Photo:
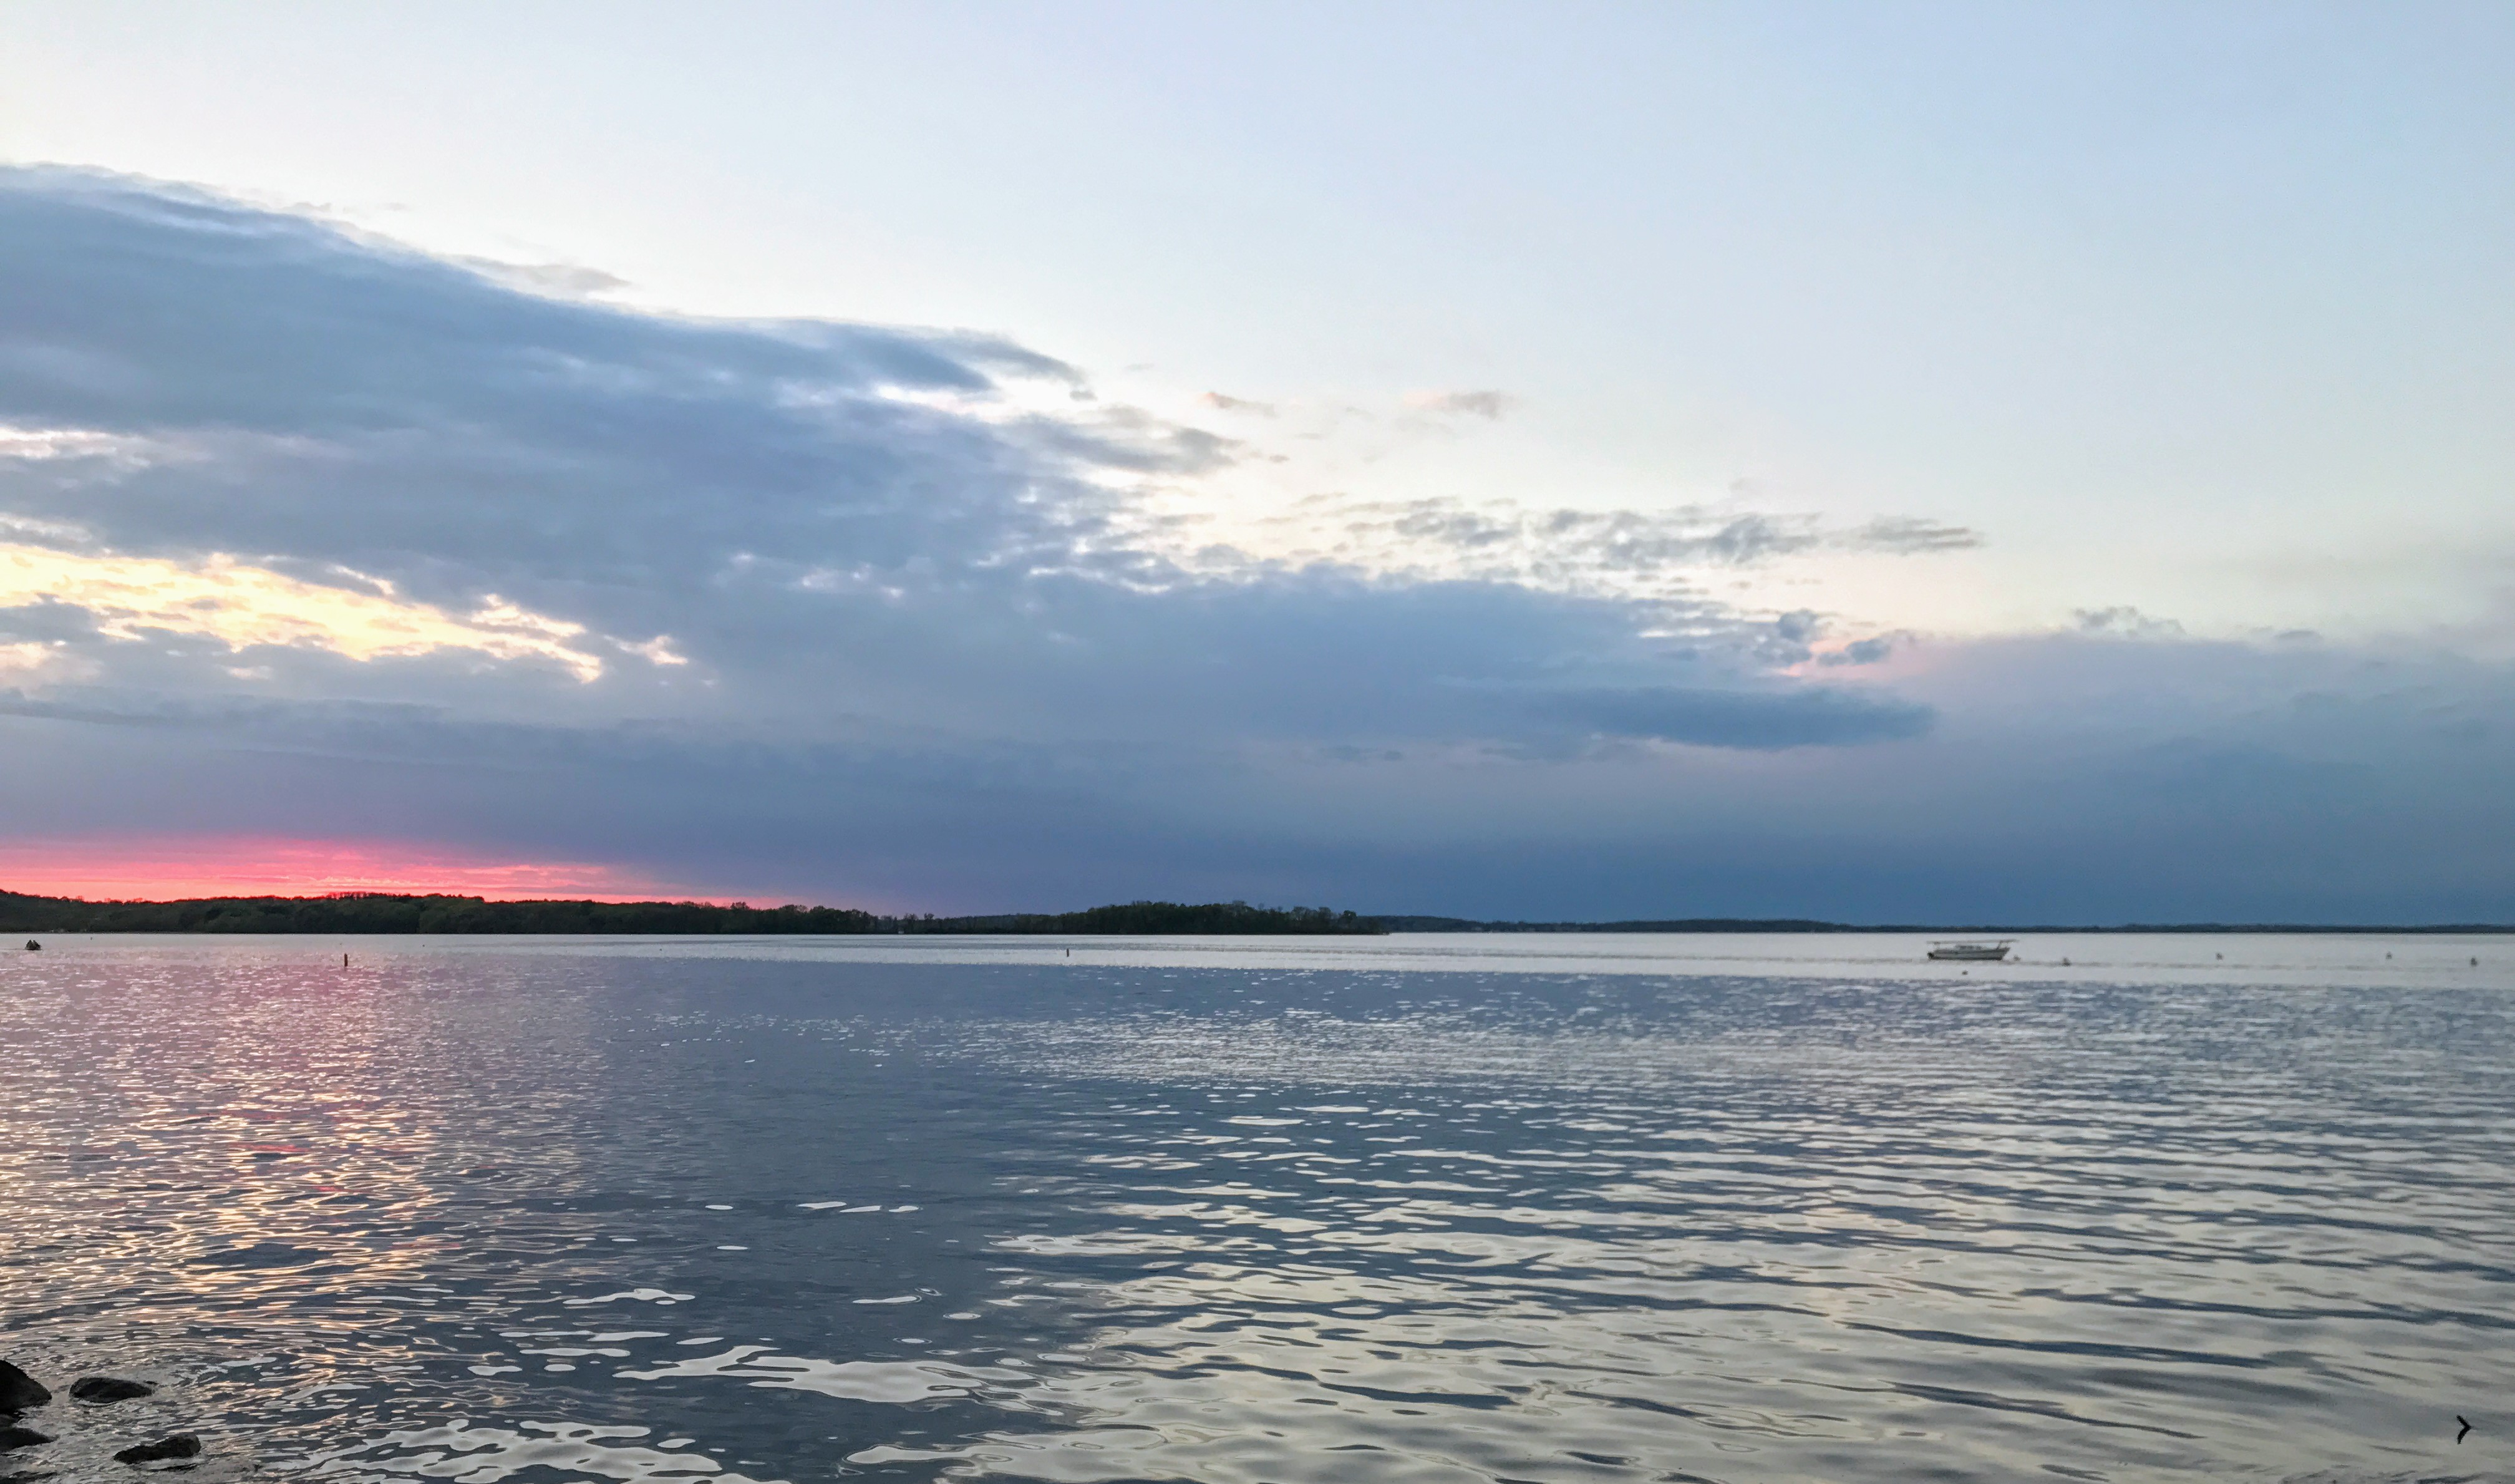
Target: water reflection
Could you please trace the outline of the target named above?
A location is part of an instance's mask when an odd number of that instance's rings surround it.
[[[642,1426],[601,1427],[525,1422],[512,1427],[477,1425],[462,1418],[441,1426],[389,1433],[381,1439],[307,1461],[306,1476],[350,1484],[385,1484],[412,1478],[451,1478],[470,1484],[494,1484],[529,1470],[546,1470],[558,1476],[635,1481],[704,1478],[719,1484],[764,1484],[747,1475],[724,1469],[717,1459],[702,1453],[673,1452],[639,1443],[651,1430]],[[689,1439],[673,1440],[685,1448]]]
[[[361,951],[348,975],[320,948],[268,943],[63,948],[9,969],[0,1019],[15,1070],[0,1097],[19,1146],[0,1233],[6,1353],[43,1375],[141,1371],[169,1382],[144,1414],[65,1413],[61,1444],[14,1459],[77,1474],[147,1425],[202,1432],[216,1468],[344,1480],[926,1477],[1442,1480],[2084,1478],[2484,1476],[2507,1457],[2515,1241],[2515,1040],[2499,994],[2157,984],[1882,984],[1856,980],[917,965],[583,951]],[[2455,1453],[2453,1413],[2479,1425]]]

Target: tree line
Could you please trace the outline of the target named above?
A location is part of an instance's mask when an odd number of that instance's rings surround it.
[[[169,932],[391,934],[729,934],[1019,933],[1142,935],[1184,934],[1344,934],[1384,932],[1376,920],[1327,908],[1268,908],[1238,902],[1196,904],[1139,901],[1066,913],[956,917],[881,915],[850,908],[791,904],[771,907],[688,901],[491,900],[475,896],[352,892],[311,897],[235,897],[167,901],[89,901],[0,892],[0,932]]]

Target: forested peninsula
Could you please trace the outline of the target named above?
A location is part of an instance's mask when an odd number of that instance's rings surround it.
[[[392,934],[778,934],[1004,933],[1145,935],[1189,934],[1350,934],[1385,932],[1376,920],[1326,908],[1267,908],[1240,902],[1197,904],[1140,901],[1060,914],[1019,914],[970,917],[888,916],[836,907],[722,905],[689,901],[490,900],[481,897],[351,892],[309,897],[235,897],[166,901],[93,901],[0,892],[0,932],[179,932]]]

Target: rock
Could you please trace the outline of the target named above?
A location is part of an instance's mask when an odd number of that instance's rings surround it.
[[[69,1395],[78,1401],[100,1404],[149,1396],[157,1389],[151,1383],[124,1379],[105,1377],[87,1377],[75,1381],[69,1388]]]
[[[138,1464],[196,1457],[202,1452],[202,1445],[196,1434],[177,1433],[153,1443],[142,1444],[121,1450],[113,1456],[117,1461],[130,1464]]]
[[[0,1360],[0,1414],[10,1414],[44,1405],[52,1399],[52,1392],[14,1365]]]
[[[12,1425],[0,1427],[0,1453],[26,1447],[36,1446],[54,1441],[52,1437],[24,1427]]]

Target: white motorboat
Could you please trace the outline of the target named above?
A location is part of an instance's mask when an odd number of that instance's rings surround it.
[[[1928,959],[1944,961],[1991,962],[2006,960],[2014,940],[2002,939],[1994,941],[1972,940],[1938,940],[1933,942],[1927,953]]]

